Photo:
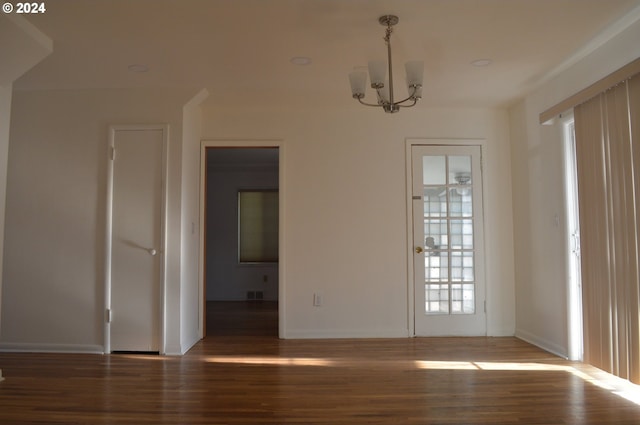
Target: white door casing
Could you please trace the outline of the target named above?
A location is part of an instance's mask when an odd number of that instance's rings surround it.
[[[411,233],[410,238],[412,242],[410,256],[412,282],[413,318],[413,334],[417,336],[477,336],[486,334],[485,292],[481,154],[481,145],[410,145],[410,172]]]
[[[164,269],[166,210],[166,158],[168,134],[168,127],[164,125],[152,126],[114,126],[110,128],[108,168],[105,300],[105,352],[122,351],[163,352],[163,347],[165,275]]]

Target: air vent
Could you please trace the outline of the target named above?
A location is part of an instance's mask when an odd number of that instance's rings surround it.
[[[252,301],[262,301],[264,298],[263,291],[247,291],[247,294],[246,299]]]

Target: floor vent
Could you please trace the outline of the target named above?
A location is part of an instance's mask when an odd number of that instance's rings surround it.
[[[263,291],[247,291],[247,298],[245,299],[252,301],[262,301],[264,298]]]

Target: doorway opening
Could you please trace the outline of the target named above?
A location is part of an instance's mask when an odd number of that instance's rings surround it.
[[[279,254],[280,228],[279,224],[280,196],[280,147],[273,146],[208,146],[203,145],[203,196],[202,209],[204,218],[203,253],[203,336],[279,336],[280,261]]]

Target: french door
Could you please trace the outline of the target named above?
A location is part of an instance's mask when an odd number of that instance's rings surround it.
[[[414,293],[414,333],[419,336],[474,336],[486,334],[482,201],[481,146],[414,145],[411,152],[412,162],[413,249]]]

